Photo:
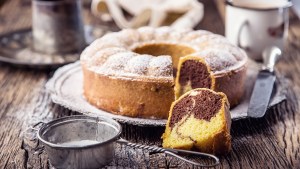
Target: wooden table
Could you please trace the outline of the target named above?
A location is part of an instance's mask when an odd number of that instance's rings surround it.
[[[221,161],[221,165],[216,168],[300,168],[300,114],[298,107],[300,92],[300,22],[291,12],[290,23],[289,42],[283,58],[278,65],[278,68],[281,73],[291,80],[290,88],[287,100],[269,110],[264,118],[258,119],[248,119],[233,122],[231,131],[232,135],[232,151],[229,155],[220,157]],[[44,86],[47,81],[53,74],[54,70],[50,71],[45,71],[15,67],[7,64],[0,64],[0,168],[49,168],[49,163],[46,155],[36,140],[24,139],[24,132],[28,126],[40,121],[46,121],[63,116],[77,114],[58,105],[52,103],[49,95],[45,90]],[[178,163],[161,154],[150,156],[147,152],[119,146],[118,150],[120,157],[118,157],[107,167],[150,168],[165,168],[180,167],[182,168],[193,167],[188,165]],[[31,23],[31,11],[30,0],[11,0],[6,2],[5,6],[0,9],[0,32],[3,33],[22,28],[29,27]],[[124,130],[122,136],[130,141],[150,145],[161,145],[161,141],[160,137],[164,129],[155,127],[139,127],[128,125],[123,125]],[[206,29],[219,34],[224,34],[224,25],[222,19],[224,12],[218,13],[217,7],[219,7],[219,11],[224,11],[219,0],[216,5],[213,1],[204,1],[205,7],[205,18],[197,28],[202,29]],[[101,24],[98,20],[92,17],[89,12],[89,2],[85,2],[84,7],[84,17],[87,24]],[[110,23],[112,29],[117,30],[114,24]]]

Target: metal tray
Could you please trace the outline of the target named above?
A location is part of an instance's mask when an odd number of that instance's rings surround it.
[[[135,118],[124,116],[112,114],[106,111],[97,108],[88,103],[84,98],[82,94],[83,90],[83,78],[81,66],[79,60],[77,62],[70,64],[58,69],[55,73],[53,77],[47,82],[46,87],[47,91],[50,92],[53,102],[61,105],[71,110],[79,112],[83,114],[96,116],[99,115],[110,117],[122,123],[127,123],[135,125],[144,126],[163,126],[167,123],[165,119],[153,119]],[[247,118],[247,111],[252,89],[259,69],[259,65],[253,61],[249,61],[248,65],[246,89],[244,95],[243,99],[240,104],[236,106],[231,109],[231,116],[232,120],[237,120]],[[286,95],[288,86],[288,80],[281,76],[278,76],[275,89],[270,102],[269,107],[271,107],[281,102],[286,99]]]
[[[30,27],[25,29],[18,30],[0,35],[0,62],[14,65],[24,67],[29,67],[39,69],[52,68],[56,68],[66,64],[71,63],[79,59],[80,53],[61,54],[51,55],[35,52],[32,48],[32,32]],[[102,36],[107,32],[108,28],[102,27],[94,27],[86,25],[85,28],[85,35],[87,44],[90,44],[94,40]]]

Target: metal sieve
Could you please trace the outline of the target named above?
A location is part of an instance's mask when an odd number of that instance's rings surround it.
[[[124,139],[120,138],[120,136],[122,129],[120,124],[114,120],[106,117],[95,117],[81,115],[77,116],[72,116],[60,118],[46,123],[40,122],[43,124],[37,132],[37,137],[43,144],[48,155],[50,162],[55,168],[86,169],[98,168],[106,165],[112,161],[114,157],[114,143],[124,144],[131,147],[145,149],[149,150],[153,153],[164,153],[194,165],[206,167],[213,167],[219,164],[219,160],[216,156],[209,154],[191,151],[174,149],[166,149],[155,146],[149,146],[132,143]],[[178,155],[182,153],[188,155],[195,155],[205,157],[213,160],[213,164],[208,165],[189,160]],[[35,125],[33,129],[37,130]]]

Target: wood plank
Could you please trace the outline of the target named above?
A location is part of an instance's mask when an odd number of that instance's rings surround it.
[[[276,110],[277,114],[274,118],[274,120],[278,120],[277,122],[278,124],[273,128],[276,132],[276,136],[280,144],[284,149],[287,158],[292,165],[296,168],[300,168],[300,113],[299,108],[300,98],[299,100],[300,92],[300,82],[299,78],[300,68],[300,32],[300,25],[299,18],[292,12],[290,12],[290,21],[289,36],[288,40],[289,42],[284,53],[283,57],[278,65],[278,69],[282,74],[291,79],[291,88],[293,88],[293,92],[288,95],[288,102],[280,107]]]
[[[283,57],[280,61],[277,66],[278,69],[281,74],[287,77],[292,80],[291,86],[291,90],[289,92],[287,101],[279,106],[273,109],[271,113],[277,114],[274,116],[270,116],[270,121],[276,122],[276,125],[273,125],[272,128],[279,144],[284,150],[286,157],[293,167],[298,168],[300,167],[300,128],[300,113],[298,108],[299,104],[299,100],[300,88],[299,90],[300,82],[299,76],[300,70],[300,50],[300,23],[299,19],[291,9],[290,14],[290,18],[289,33],[288,42],[286,46]],[[218,7],[221,18],[225,19],[225,6],[223,0],[215,0],[216,6]]]

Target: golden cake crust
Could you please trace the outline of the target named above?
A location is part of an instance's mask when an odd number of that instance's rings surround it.
[[[166,79],[159,82],[146,79],[132,80],[124,79],[120,79],[99,74],[97,74],[92,71],[83,67],[84,87],[84,95],[88,102],[97,107],[115,114],[122,115],[130,116],[131,117],[158,118],[162,119],[167,117],[165,112],[168,112],[171,104],[174,99],[173,81]]]

